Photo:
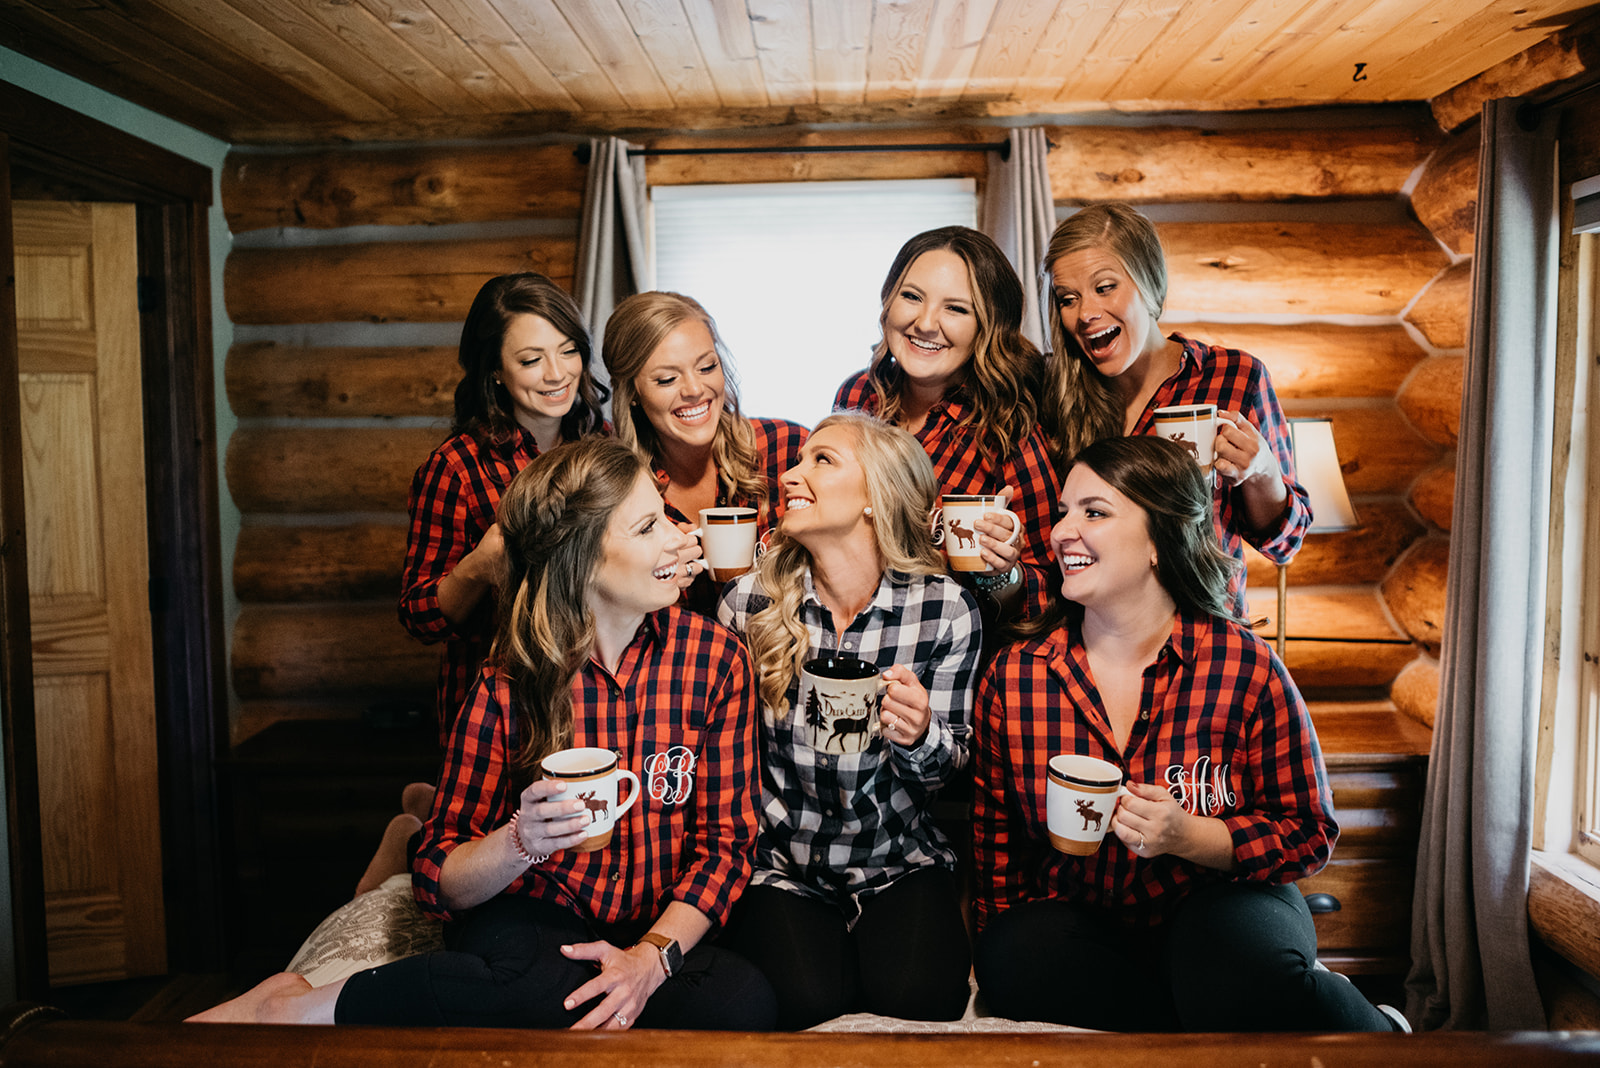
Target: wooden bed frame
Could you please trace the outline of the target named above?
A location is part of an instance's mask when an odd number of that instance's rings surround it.
[[[992,1035],[768,1034],[649,1031],[596,1034],[475,1029],[104,1023],[73,1021],[41,1006],[13,1006],[0,1021],[0,1064],[8,1068],[147,1068],[199,1064],[214,1068],[266,1065],[276,1068],[426,1064],[433,1068],[544,1068],[728,1068],[764,1065],[802,1068],[938,1068],[969,1065],[1014,1068],[1135,1068],[1168,1063],[1194,1068],[1319,1065],[1323,1068],[1404,1068],[1446,1063],[1455,1068],[1600,1064],[1600,1032],[1561,1032],[1303,1035],[1299,1034],[998,1034]]]

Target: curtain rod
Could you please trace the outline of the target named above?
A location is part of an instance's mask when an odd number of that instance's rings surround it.
[[[911,151],[998,152],[1003,161],[1009,160],[1011,143],[1007,140],[993,143],[842,145],[832,146],[812,145],[727,147],[640,149],[628,149],[628,157],[651,156],[822,153],[849,152],[907,152]],[[587,165],[590,157],[589,146],[583,145],[575,149],[575,154],[581,163]]]

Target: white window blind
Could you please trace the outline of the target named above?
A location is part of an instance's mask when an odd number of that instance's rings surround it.
[[[878,339],[879,289],[895,254],[908,238],[926,229],[953,224],[973,226],[976,214],[975,182],[960,180],[832,182],[661,187],[651,190],[657,288],[685,293],[699,301],[714,318],[739,376],[741,405],[746,414],[787,418],[811,427],[830,411],[835,390],[847,375],[865,366]]]

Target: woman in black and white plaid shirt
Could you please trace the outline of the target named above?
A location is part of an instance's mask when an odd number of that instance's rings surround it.
[[[818,425],[782,482],[786,511],[757,570],[734,581],[723,594],[718,618],[745,639],[757,668],[764,718],[763,795],[755,874],[734,909],[724,941],[761,967],[777,991],[781,1026],[800,1029],[852,1010],[925,1020],[959,1018],[967,1001],[970,954],[953,872],[956,856],[930,816],[933,798],[968,765],[971,710],[981,643],[979,611],[973,597],[947,575],[928,528],[937,488],[930,460],[914,436],[867,415],[837,412]],[[884,684],[878,732],[861,744],[825,730],[825,712],[801,680],[804,662],[819,656],[856,657],[877,666]]]

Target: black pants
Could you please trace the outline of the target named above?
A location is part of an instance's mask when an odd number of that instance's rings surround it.
[[[868,899],[855,926],[847,930],[844,914],[830,904],[772,887],[749,886],[734,907],[723,941],[762,970],[777,994],[779,1028],[789,1030],[806,1028],[844,1013],[862,1011],[909,1019],[957,1019],[968,1003],[971,954],[952,875],[942,869],[924,868],[896,880],[890,887]]]
[[[566,1011],[563,1000],[598,972],[594,963],[569,959],[560,952],[560,946],[603,940],[627,947],[641,931],[595,930],[573,912],[557,904],[501,894],[445,926],[446,950],[401,960],[350,976],[335,1006],[336,1023],[544,1028],[566,1028],[588,1014],[594,1001]],[[703,942],[685,954],[684,968],[654,992],[635,1025],[642,1027],[719,1030],[771,1030],[775,1012],[772,990],[756,968],[734,953]]]
[[[975,968],[980,990],[990,1010],[1013,1019],[1046,1021],[1114,1031],[1390,1031],[1388,1020],[1344,977],[1314,968],[1317,938],[1310,914],[1297,887],[1221,882],[1191,892],[1170,921],[1155,929],[1130,929],[1106,911],[1058,901],[1031,902],[1000,913],[978,937]]]

